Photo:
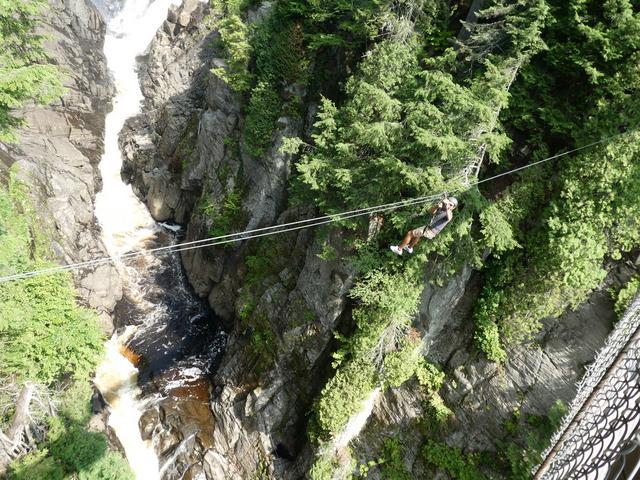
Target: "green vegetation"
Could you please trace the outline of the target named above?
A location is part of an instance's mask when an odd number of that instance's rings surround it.
[[[428,439],[421,452],[425,462],[445,471],[453,478],[457,480],[486,480],[486,478],[479,469],[480,465],[480,457],[476,454],[463,454],[461,450],[457,448],[451,447],[442,442],[433,441]]]
[[[352,322],[338,338],[331,375],[314,404],[309,433],[321,444],[335,439],[375,386],[396,388],[415,375],[429,394],[426,409],[429,423],[443,429],[452,414],[437,393],[444,375],[420,357],[421,334],[411,327],[425,279],[440,286],[465,264],[484,270],[482,292],[474,310],[476,347],[492,362],[506,362],[508,349],[537,335],[542,319],[578,305],[606,277],[608,260],[616,260],[640,244],[640,168],[637,133],[618,136],[596,147],[477,188],[466,188],[462,173],[485,151],[482,175],[491,175],[637,127],[640,122],[638,51],[639,16],[636,2],[628,0],[563,0],[488,1],[463,42],[455,41],[458,25],[452,20],[450,2],[412,0],[316,1],[274,1],[268,14],[251,26],[241,24],[247,2],[219,2],[225,19],[220,28],[228,58],[227,81],[244,96],[244,151],[259,158],[271,147],[275,124],[279,116],[300,114],[294,86],[302,85],[319,107],[309,136],[285,140],[283,151],[298,155],[291,187],[291,204],[313,204],[326,214],[413,198],[453,189],[465,190],[453,223],[433,241],[423,242],[412,257],[392,258],[386,248],[410,226],[425,219],[427,206],[385,212],[385,228],[376,239],[365,241],[366,223],[360,218],[339,223],[351,261],[358,274],[350,295]],[[272,265],[251,255],[247,260],[248,274],[238,307],[246,328],[252,327],[251,345],[259,355],[266,355],[272,331],[257,307],[264,282]],[[439,466],[457,478],[480,478],[478,459],[432,441],[428,458],[443,454]],[[322,479],[338,466],[333,458],[320,457],[313,470]],[[618,309],[622,310],[638,287],[635,280],[619,293]],[[335,259],[336,252],[325,247],[320,258]]]
[[[402,460],[401,451],[402,446],[399,439],[392,437],[385,440],[383,447],[381,460],[379,461],[380,471],[383,479],[388,480],[411,480],[413,477],[404,464]]]
[[[250,334],[248,353],[255,357],[256,371],[261,372],[267,371],[271,366],[278,353],[278,342],[274,331],[266,314],[261,309],[257,308],[266,290],[274,284],[282,281],[278,275],[283,269],[290,267],[290,248],[286,238],[268,237],[259,240],[250,247],[250,252],[244,259],[244,282],[239,294],[236,305],[241,327]],[[289,290],[293,289],[293,285],[289,285],[283,280],[283,286]]]
[[[444,470],[453,478],[459,480],[483,480],[494,476],[487,477],[484,472],[490,471],[495,474],[514,480],[530,480],[532,468],[540,462],[540,456],[549,443],[551,436],[558,428],[562,418],[566,412],[566,406],[558,400],[550,409],[547,416],[526,415],[526,419],[522,419],[518,411],[514,412],[513,420],[506,423],[508,435],[498,443],[499,450],[498,454],[485,452],[464,454],[460,449],[449,446],[443,442],[428,438],[422,449],[422,455],[425,462],[440,470]]]
[[[251,47],[249,43],[249,32],[248,28],[237,14],[232,14],[222,18],[216,25],[220,33],[220,43],[226,56],[227,66],[211,69],[213,73],[228,83],[233,90],[237,92],[242,92],[247,90],[251,87],[252,76],[249,71],[249,63],[251,59]]]
[[[87,432],[84,428],[90,417],[91,389],[89,379],[101,355],[103,339],[95,314],[76,305],[73,285],[70,275],[61,273],[0,284],[0,379],[4,385],[20,384],[27,380],[35,381],[53,391],[58,414],[47,413],[33,418],[44,432],[44,441],[33,451],[12,465],[10,478],[38,480],[72,478],[97,480],[111,478],[133,478],[125,461],[120,454],[108,451],[106,439],[102,434]],[[0,187],[0,276],[52,266],[49,260],[47,234],[40,230],[40,224],[27,196],[26,188],[18,182],[12,171],[8,188]],[[10,410],[0,418],[0,428],[4,429],[14,412]],[[13,398],[1,398],[3,404],[12,403]]]
[[[312,147],[304,152],[297,167],[301,184],[293,191],[330,213],[420,196],[459,186],[459,173],[476,155],[481,144],[488,148],[494,161],[499,161],[510,141],[498,128],[496,116],[509,100],[505,90],[512,78],[514,69],[542,46],[537,36],[545,17],[544,2],[531,2],[530,6],[490,14],[501,19],[480,35],[488,34],[486,41],[500,39],[506,58],[487,53],[479,55],[480,38],[474,33],[464,51],[468,62],[478,62],[471,75],[465,68],[465,60],[452,49],[429,57],[431,37],[424,37],[417,31],[405,36],[403,43],[390,36],[373,46],[345,87],[346,101],[340,106],[327,99],[323,99],[312,136]],[[481,251],[489,245],[504,250],[517,244],[504,215],[500,217],[488,201],[476,192],[470,192],[463,210],[457,213],[455,222],[433,241],[421,245],[419,253],[406,260],[392,260],[375,247],[355,239],[355,264],[361,273],[350,294],[354,302],[352,317],[357,328],[335,353],[337,372],[325,387],[316,406],[315,413],[321,438],[329,439],[339,431],[376,384],[397,386],[416,372],[421,359],[413,346],[421,340],[410,332],[411,321],[416,312],[428,254],[446,255],[447,259],[432,273],[432,281],[442,281],[466,263],[481,266]],[[387,224],[401,231],[411,224],[416,213],[406,209],[385,214]],[[532,22],[525,41],[509,27],[525,20]],[[433,408],[441,421],[450,414],[443,405],[434,400]],[[364,230],[361,222],[354,220],[345,222],[343,226],[356,232]],[[476,214],[481,214],[482,231],[479,235],[473,228]],[[379,244],[388,245],[393,238],[382,235]],[[433,14],[431,25],[441,21],[439,14]],[[335,398],[349,399],[336,408]]]
[[[634,276],[624,287],[620,289],[615,298],[615,311],[618,316],[622,317],[627,309],[631,304],[633,300],[640,291],[640,276]]]
[[[245,217],[242,212],[242,204],[243,188],[236,185],[233,189],[224,196],[220,206],[216,208],[209,199],[203,207],[203,213],[210,217],[212,225],[208,232],[209,237],[214,237],[226,235],[244,226],[243,223]],[[229,248],[234,248],[233,242],[225,245]]]
[[[134,476],[124,458],[117,452],[109,451],[106,438],[103,434],[87,431],[84,427],[92,414],[90,410],[91,388],[87,378],[83,381],[76,383],[66,391],[62,392],[59,401],[61,408],[58,416],[48,418],[49,426],[45,440],[38,449],[30,453],[12,465],[9,478],[17,480],[58,480],[67,479],[90,480],[105,480],[112,479],[133,480]]]
[[[634,131],[577,155],[565,157],[554,166],[554,176],[543,175],[537,180],[546,189],[545,208],[532,209],[528,214],[526,235],[517,238],[522,247],[493,260],[477,313],[479,347],[493,360],[503,360],[501,348],[530,338],[538,332],[541,318],[558,315],[568,308],[575,308],[606,277],[606,259],[617,259],[640,243],[638,188],[640,176],[640,163],[638,159],[638,89],[640,85],[640,72],[633,66],[638,62],[637,33],[640,28],[640,15],[631,1],[619,0],[603,2],[549,1],[555,21],[547,26],[542,37],[549,48],[535,56],[513,86],[513,98],[505,115],[514,133],[533,147],[536,158],[556,150],[574,148],[627,130]],[[514,228],[524,219],[517,216]]]
[[[265,154],[268,147],[272,142],[272,133],[274,129],[275,122],[279,116],[282,106],[278,94],[269,83],[261,82],[253,89],[251,98],[247,107],[247,114],[244,132],[245,135],[244,140],[247,151],[254,156],[261,156]]]
[[[13,377],[18,381],[29,379],[48,384],[71,374],[78,379],[87,379],[100,357],[102,346],[102,337],[94,314],[75,305],[75,293],[69,274],[61,274],[33,277],[23,281],[0,283],[0,310],[3,314],[0,320],[0,374],[5,378]],[[39,223],[28,199],[25,187],[18,182],[12,174],[8,191],[2,187],[0,194],[0,276],[47,267],[48,247],[45,234],[37,231]]]
[[[62,95],[63,91],[60,72],[56,66],[49,62],[43,47],[43,37],[33,32],[39,17],[47,3],[43,0],[22,0],[18,2],[2,0],[0,6],[0,142],[17,142],[15,127],[23,124],[22,119],[16,115],[14,110],[30,102],[45,104]]]
[[[542,452],[546,449],[553,434],[558,428],[567,410],[566,406],[560,401],[556,401],[549,411],[547,416],[542,417],[528,414],[525,425],[517,424],[517,418],[511,433],[517,437],[519,432],[526,431],[524,442],[524,447],[514,440],[503,442],[502,451],[510,470],[510,480],[529,480],[534,466],[540,463]]]

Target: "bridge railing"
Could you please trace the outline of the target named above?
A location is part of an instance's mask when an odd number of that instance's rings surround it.
[[[543,454],[543,462],[532,472],[535,480],[605,479],[611,467],[624,453],[636,435],[640,420],[640,293],[615,327],[578,386],[578,392],[561,426],[552,439],[550,446]]]

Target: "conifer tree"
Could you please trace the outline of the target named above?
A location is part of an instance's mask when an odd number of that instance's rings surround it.
[[[63,93],[59,70],[48,59],[42,44],[44,37],[35,32],[37,21],[46,4],[43,0],[0,0],[0,141],[16,141],[15,128],[23,123],[14,110],[32,101],[41,104],[49,103]]]

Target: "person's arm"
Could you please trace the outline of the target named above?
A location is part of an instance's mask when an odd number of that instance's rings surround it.
[[[448,221],[451,221],[453,217],[453,204],[448,201],[448,199],[446,199],[443,201],[446,206],[446,213]]]
[[[431,207],[428,211],[432,215],[436,213],[436,212],[443,204],[444,203],[440,202],[439,203]]]

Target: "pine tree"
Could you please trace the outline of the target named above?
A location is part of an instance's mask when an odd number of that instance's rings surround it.
[[[43,36],[35,33],[38,18],[46,4],[43,0],[0,0],[0,141],[11,142],[16,141],[15,128],[23,123],[14,111],[31,101],[41,104],[49,103],[63,93],[60,74],[56,66],[51,64],[43,48]]]

